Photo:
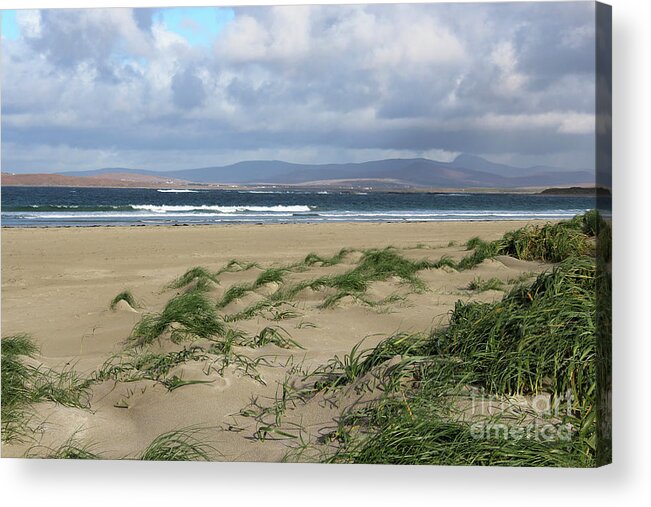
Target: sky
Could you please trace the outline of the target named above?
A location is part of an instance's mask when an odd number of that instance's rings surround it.
[[[245,160],[281,160],[299,163],[335,163],[417,157],[448,161],[463,152],[518,166],[549,165],[571,170],[594,168],[595,14],[593,2],[529,3],[429,4],[143,9],[67,9],[2,11],[2,63],[2,170],[10,172],[49,172],[116,167],[168,170],[223,165]]]

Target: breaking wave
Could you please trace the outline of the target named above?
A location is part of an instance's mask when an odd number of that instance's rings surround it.
[[[210,211],[224,213],[243,213],[247,212],[266,213],[272,213],[283,212],[290,213],[311,211],[310,207],[306,205],[296,205],[254,206],[250,205],[230,206],[208,205],[152,205],[147,204],[143,205],[129,205],[133,210],[140,211],[147,211],[157,213],[169,213],[205,211],[210,212]]]

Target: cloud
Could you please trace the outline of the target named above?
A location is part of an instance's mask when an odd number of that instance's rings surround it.
[[[41,16],[40,11],[34,10],[20,10],[16,12],[16,20],[22,34],[28,38],[35,38],[41,36]]]
[[[594,162],[594,8],[586,2],[571,3],[360,5],[219,9],[111,9],[18,11],[19,38],[3,41],[2,82],[3,170],[56,170],[107,165],[178,168],[216,164],[259,157],[306,162],[337,162],[381,158],[386,155],[429,156],[470,152],[513,162],[555,163],[569,168],[590,167]],[[218,28],[204,34],[199,21],[214,14]]]
[[[190,67],[179,72],[173,76],[171,85],[173,101],[178,108],[191,109],[199,106],[204,102],[206,95],[202,80],[196,74],[195,70]]]

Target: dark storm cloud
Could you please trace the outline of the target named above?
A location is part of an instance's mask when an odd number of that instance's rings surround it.
[[[195,68],[188,68],[179,72],[173,76],[171,86],[173,100],[174,104],[183,109],[191,109],[200,106],[206,98],[206,94],[202,80],[196,74]]]
[[[150,8],[139,8],[133,10],[133,16],[136,23],[139,28],[147,32],[151,31],[154,15],[157,10]]]
[[[423,156],[433,152],[466,152],[524,161],[561,164],[571,168],[592,166],[594,158],[594,4],[578,3],[461,4],[239,8],[210,48],[195,46],[160,22],[155,9],[53,10],[23,14],[21,39],[3,42],[3,142],[11,143],[11,149],[2,151],[3,169],[21,171],[31,161],[56,156],[56,167],[103,160],[108,165],[134,165],[165,152],[167,167],[187,167],[190,159],[207,166],[217,162],[210,154],[219,152],[220,160],[235,161],[256,156],[311,162],[334,162],[394,156]],[[183,155],[170,159],[172,150]]]
[[[26,43],[32,47],[36,53],[46,55],[48,60],[56,67],[71,67],[86,61],[102,66],[108,66],[114,54],[134,54],[140,56],[148,51],[145,34],[137,28],[144,26],[146,15],[141,14],[133,17],[121,9],[92,10],[65,10],[51,9],[40,11],[40,29],[38,33],[25,37]]]

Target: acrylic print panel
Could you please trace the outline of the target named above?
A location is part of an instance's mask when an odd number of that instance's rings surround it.
[[[2,457],[592,467],[610,462],[610,186],[610,7],[590,2],[431,4],[2,11]]]

